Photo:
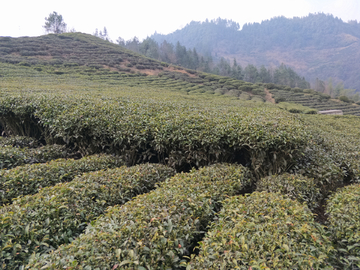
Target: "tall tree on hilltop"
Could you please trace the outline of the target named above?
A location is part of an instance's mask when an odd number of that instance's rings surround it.
[[[159,47],[157,43],[152,39],[148,37],[140,44],[139,48],[140,52],[140,53],[150,58],[156,59],[159,60]]]
[[[259,74],[257,69],[255,65],[250,64],[245,68],[244,73],[244,80],[253,83],[258,82],[259,78]]]
[[[101,29],[99,32],[97,28],[96,27],[95,33],[93,35],[107,41],[110,41],[110,39],[108,35],[108,32],[106,27],[104,27],[102,32]]]
[[[174,63],[176,62],[176,58],[174,50],[174,48],[173,44],[169,43],[165,40],[160,46],[160,56],[161,60],[170,63]]]
[[[49,17],[45,18],[45,25],[43,26],[48,34],[50,32],[57,34],[60,34],[66,32],[66,24],[63,20],[63,19],[62,15],[58,14],[54,10],[54,12],[49,14]]]

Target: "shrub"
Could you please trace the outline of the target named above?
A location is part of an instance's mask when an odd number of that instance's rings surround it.
[[[273,83],[266,83],[264,86],[268,89],[276,89],[279,87]]]
[[[189,107],[185,102],[175,103],[151,100],[142,100],[119,98],[111,100],[98,98],[97,96],[76,98],[72,96],[59,95],[49,96],[45,95],[20,98],[5,98],[1,100],[0,113],[5,118],[13,112],[19,119],[12,125],[22,127],[21,117],[25,118],[36,117],[37,121],[34,126],[43,131],[48,141],[58,141],[62,140],[73,149],[85,155],[103,152],[110,152],[122,156],[127,165],[131,165],[151,160],[168,164],[178,170],[185,170],[194,166],[198,167],[219,162],[237,162],[246,164],[250,161],[249,165],[256,175],[269,175],[269,171],[274,174],[282,171],[301,154],[308,143],[308,133],[304,133],[304,124],[296,118],[284,112],[268,107],[252,109],[240,107],[229,110],[222,106],[214,107],[210,110],[200,106]],[[131,84],[138,87],[138,82]],[[246,94],[242,92],[240,99]]]
[[[265,96],[266,94],[263,88],[256,88],[251,90],[252,94],[256,95]]]
[[[302,110],[300,109],[294,108],[289,109],[289,112],[292,113],[302,113]]]
[[[241,93],[241,91],[234,89],[230,90],[229,92],[225,93],[230,96],[239,97],[239,96]]]
[[[0,137],[0,147],[8,146],[15,147],[23,148],[26,147],[32,148],[36,148],[40,146],[40,143],[34,138],[22,136],[12,136],[10,137]]]
[[[85,172],[101,170],[102,169],[117,167],[125,164],[117,157],[106,155],[95,155],[86,157],[79,160],[67,159],[69,160],[60,159],[54,160],[47,163],[20,166],[9,170],[4,170],[0,171],[0,205],[10,203],[12,199],[22,195],[35,194],[40,189],[45,187],[54,185],[58,183],[71,181],[74,177]]]
[[[276,103],[285,102],[286,100],[286,98],[284,97],[275,97],[275,101]]]
[[[262,193],[255,192],[248,196],[237,196],[225,200],[223,209],[218,215],[218,219],[212,223],[204,239],[200,244],[200,253],[198,257],[193,255],[187,269],[316,269],[334,269],[330,264],[333,254],[333,248],[322,227],[313,221],[313,216],[307,207],[278,194],[262,192]]]
[[[303,93],[312,94],[316,94],[317,92],[312,89],[305,89],[304,88]]]
[[[296,88],[292,88],[291,91],[295,93],[303,93],[303,89],[302,89],[298,87],[294,87]]]
[[[323,138],[319,137],[317,139],[315,134],[313,141],[308,145],[308,148],[304,152],[303,157],[299,158],[298,162],[292,168],[290,171],[294,174],[300,174],[306,176],[310,178],[314,178],[314,182],[316,186],[320,189],[322,196],[326,197],[332,192],[344,185],[344,178],[347,172],[341,168],[341,160],[340,160],[325,148],[333,146],[326,142],[322,142]]]
[[[20,165],[38,163],[43,163],[55,159],[59,158],[63,158],[67,156],[67,150],[65,146],[61,145],[47,145],[42,147],[36,148],[20,148],[9,146],[4,146],[0,147],[0,169],[10,169]]]
[[[47,269],[85,269],[89,267],[103,269],[115,269],[119,267],[123,269],[177,269],[186,262],[184,256],[189,254],[208,224],[212,219],[215,211],[219,209],[221,200],[242,191],[250,184],[246,169],[242,166],[218,164],[185,174],[178,174],[171,179],[161,184],[159,188],[147,194],[139,196],[122,206],[117,206],[110,208],[105,216],[100,218],[90,226],[85,233],[71,243],[63,246],[48,255],[40,256],[36,255],[32,256],[28,267]]]
[[[352,103],[352,99],[351,101],[347,96],[340,96],[338,99],[341,101],[348,103]]]
[[[311,110],[307,110],[303,113],[308,114],[317,114],[318,111],[314,109],[309,109]]]
[[[19,198],[11,205],[0,208],[0,243],[1,247],[0,264],[7,269],[13,269],[26,264],[30,255],[35,251],[39,254],[47,252],[64,243],[69,243],[83,231],[89,222],[105,212],[106,207],[118,204],[122,204],[130,200],[135,196],[155,188],[155,184],[164,180],[174,174],[174,170],[163,165],[149,164],[144,164],[129,168],[123,167],[102,171],[87,173],[68,183],[62,183],[55,186],[42,189],[39,193]]]
[[[248,92],[252,92],[252,91],[255,87],[254,85],[250,84],[244,84],[240,86],[239,85],[238,90]]]
[[[328,201],[326,212],[328,216],[328,227],[332,238],[338,252],[339,269],[360,269],[360,200],[359,202],[360,194],[360,184],[355,185],[351,185],[344,188],[332,195]]]
[[[290,199],[299,201],[301,203],[306,203],[309,209],[313,210],[320,205],[318,204],[323,198],[318,187],[317,188],[314,180],[305,176],[300,175],[296,175],[285,173],[281,175],[275,175],[262,178],[256,182],[256,190],[260,192],[262,191],[273,192],[273,193],[278,192],[289,197]]]

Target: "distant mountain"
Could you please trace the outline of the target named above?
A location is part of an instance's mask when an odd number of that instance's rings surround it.
[[[316,78],[327,80],[331,77],[334,84],[343,81],[345,87],[360,90],[360,23],[353,21],[346,23],[337,17],[320,13],[318,14],[310,14],[306,17],[289,19],[284,17],[278,17],[258,23],[245,24],[240,31],[240,25],[234,21],[219,19],[202,22],[192,22],[182,29],[167,35],[155,34],[151,37],[159,43],[166,41],[174,44],[178,41],[188,48],[195,48],[199,53],[210,54],[214,57],[223,57],[230,60],[234,58],[244,67],[249,64],[271,66],[278,66],[284,64],[290,67],[310,81],[315,82]]]

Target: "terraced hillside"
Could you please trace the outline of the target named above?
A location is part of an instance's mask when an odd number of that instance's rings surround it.
[[[120,80],[125,84],[131,86],[150,83],[157,86],[171,87],[172,90],[190,94],[221,95],[229,96],[234,99],[249,100],[262,102],[269,101],[263,89],[268,86],[260,83],[254,84],[226,77],[213,75],[182,68],[141,56],[131,51],[93,36],[79,33],[67,33],[59,35],[49,35],[33,38],[0,38],[0,62],[4,64],[8,63],[31,68],[21,71],[27,73],[31,72],[35,76],[44,76],[44,74],[51,74],[58,75],[58,80],[69,80],[69,75],[77,80],[79,77],[88,79],[92,81],[111,81],[114,85]],[[269,87],[275,99],[285,100],[301,104],[316,109],[343,109],[345,114],[359,115],[360,107],[356,104],[349,104],[338,100],[332,101],[326,96],[308,91],[301,96],[299,89],[275,85]],[[2,72],[3,76],[13,67],[5,66]],[[19,73],[17,76],[25,77]]]
[[[269,84],[265,86],[267,86],[270,92],[277,102],[289,102],[298,104],[321,111],[326,110],[342,110],[345,115],[355,115],[360,116],[360,105],[349,100],[349,102],[344,102],[337,99],[333,99],[328,95],[321,93],[315,91],[310,89],[291,88],[289,87]]]
[[[356,269],[360,267],[359,234],[360,124],[358,116],[328,116],[312,114],[293,114],[265,100],[266,94],[264,85],[253,85],[244,82],[169,66],[136,55],[96,38],[78,33],[35,38],[1,39],[0,86],[0,120],[2,136],[0,140],[0,265],[2,269],[282,269]],[[28,41],[35,43],[42,41],[44,55],[39,54],[38,46],[27,47]],[[151,63],[152,68],[140,69],[130,62],[130,58],[137,63]],[[111,67],[108,61],[121,56],[120,64]],[[20,46],[32,55],[23,55],[16,48]],[[132,64],[125,72],[123,62]],[[90,58],[99,66],[91,67]]]

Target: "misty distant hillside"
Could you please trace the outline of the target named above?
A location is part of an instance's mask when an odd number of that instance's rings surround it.
[[[223,57],[231,60],[236,57],[237,62],[244,66],[248,64],[271,66],[278,66],[282,63],[292,68],[308,80],[313,81],[317,78],[327,80],[331,77],[334,83],[343,81],[345,87],[360,90],[360,23],[354,21],[346,23],[334,16],[321,14],[310,14],[306,17],[301,18],[297,17],[290,19],[283,17],[278,17],[258,23],[245,24],[240,31],[240,25],[233,21],[220,19],[202,22],[192,22],[182,29],[167,35],[155,34],[151,37],[160,43],[165,40],[174,44],[178,41],[189,48],[196,48],[198,52],[205,54],[210,52],[213,57]]]

